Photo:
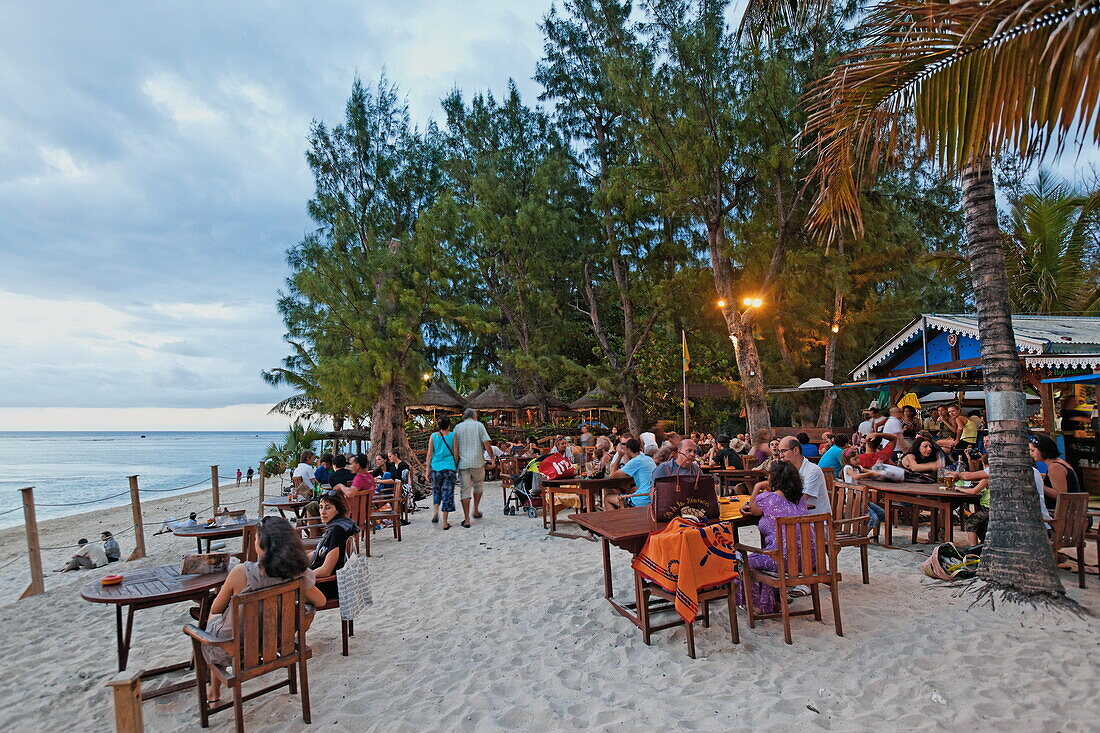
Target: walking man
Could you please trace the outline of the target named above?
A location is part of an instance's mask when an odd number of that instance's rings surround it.
[[[252,485],[253,482],[254,470],[252,467],[248,467],[246,475],[247,479],[247,485]]]
[[[471,495],[473,499],[473,518],[482,518],[479,507],[483,492],[486,462],[486,455],[490,456],[488,464],[491,468],[496,463],[491,449],[491,440],[485,427],[477,418],[476,409],[468,408],[463,412],[463,419],[453,430],[456,450],[459,457],[458,474],[461,484],[460,497],[464,515],[463,528],[471,528],[469,507]]]

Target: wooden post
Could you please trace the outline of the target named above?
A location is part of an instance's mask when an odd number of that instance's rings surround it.
[[[263,460],[258,465],[258,476],[259,486],[258,490],[259,494],[258,499],[258,517],[264,517],[265,486],[265,473]]]
[[[31,582],[20,597],[20,599],[45,592],[42,565],[41,550],[36,519],[33,491],[33,486],[21,489],[25,521],[25,527],[31,576]]]
[[[117,733],[140,733],[144,732],[141,690],[141,671],[124,671],[119,673],[106,684],[112,689],[113,693],[116,729]]]
[[[218,470],[218,466],[216,465],[211,466],[211,473],[212,491],[213,509],[215,514],[217,513],[221,505],[220,500],[220,492]]]
[[[130,561],[145,557],[146,553],[145,539],[143,525],[143,517],[140,502],[140,495],[137,475],[128,476],[129,483],[132,513],[133,520],[135,531],[135,548],[127,560]]]

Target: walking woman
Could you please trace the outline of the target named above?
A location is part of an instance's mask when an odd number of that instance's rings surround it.
[[[432,523],[439,523],[439,513],[442,511],[443,530],[448,530],[451,526],[448,521],[448,514],[455,511],[454,492],[457,475],[457,447],[451,429],[451,419],[443,415],[438,421],[438,430],[430,436],[426,461],[429,479],[433,492],[433,514]]]

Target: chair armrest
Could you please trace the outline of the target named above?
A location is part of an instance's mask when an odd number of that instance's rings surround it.
[[[765,553],[764,549],[742,543],[738,542],[734,543],[735,549],[748,552]]]
[[[192,624],[186,624],[183,628],[184,633],[200,643],[222,646],[231,643],[231,639],[218,638],[206,631]]]
[[[849,525],[857,525],[861,522],[870,522],[870,515],[865,515],[863,516],[840,520],[834,520],[834,526],[840,528]]]

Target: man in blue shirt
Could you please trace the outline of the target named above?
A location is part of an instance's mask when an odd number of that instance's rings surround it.
[[[609,506],[616,509],[624,507],[624,500],[630,502],[627,506],[646,506],[650,504],[653,475],[656,465],[652,458],[642,453],[643,447],[639,439],[631,438],[620,445],[610,467],[612,478],[632,478],[635,486],[635,493],[624,496],[618,495],[608,495],[605,500]]]
[[[843,453],[849,442],[848,436],[844,434],[840,434],[833,437],[832,446],[823,454],[818,462],[818,466],[823,470],[833,469],[834,477],[839,477],[841,471],[843,467]]]

